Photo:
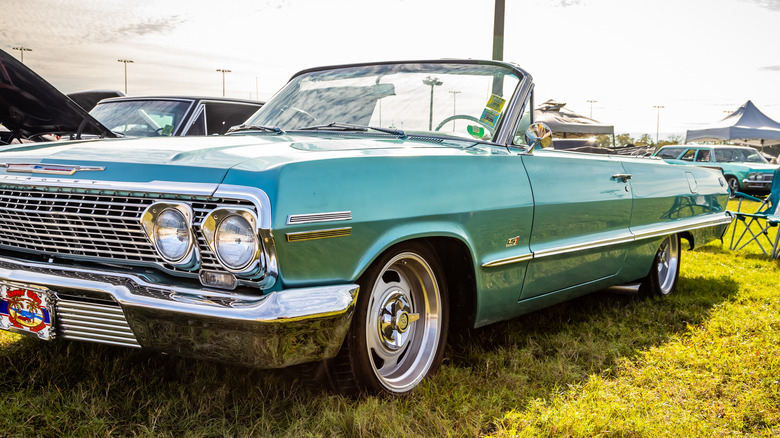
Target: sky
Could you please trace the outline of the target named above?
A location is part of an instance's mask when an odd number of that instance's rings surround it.
[[[224,76],[216,69],[225,69],[225,92],[228,97],[269,99],[297,71],[315,66],[373,61],[460,58],[491,59],[495,0],[116,0],[5,0],[0,20],[0,49],[20,57],[19,46],[33,49],[24,53],[24,63],[64,93],[99,89],[124,90],[124,64],[117,59],[134,60],[127,67],[128,95],[179,94],[221,96]],[[780,120],[780,0],[506,0],[504,60],[519,64],[535,78],[537,104],[550,99],[567,103],[566,108],[615,126],[616,133],[660,133],[661,139],[715,123],[749,99],[769,117]]]

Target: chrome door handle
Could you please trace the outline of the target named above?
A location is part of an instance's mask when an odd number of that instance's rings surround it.
[[[633,177],[632,176],[631,174],[614,174],[613,176],[612,174],[612,179],[618,180],[618,179],[622,181],[622,182],[626,182]]]

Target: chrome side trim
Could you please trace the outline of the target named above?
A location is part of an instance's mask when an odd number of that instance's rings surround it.
[[[340,211],[338,212],[312,213],[310,214],[294,214],[287,217],[286,225],[315,223],[333,221],[352,220],[352,211]]]
[[[725,211],[724,216],[715,218],[701,218],[685,219],[669,224],[663,224],[635,233],[614,238],[598,240],[579,244],[556,247],[521,255],[489,261],[480,266],[487,268],[522,262],[540,258],[593,249],[605,246],[630,243],[635,241],[665,236],[681,232],[729,224],[733,218]]]
[[[570,245],[536,251],[533,253],[535,258],[554,256],[568,253],[594,249],[606,246],[628,243],[634,241],[634,235],[630,234],[624,234],[624,235],[617,237]]]
[[[534,256],[533,252],[526,254],[522,254],[518,256],[510,257],[496,260],[492,261],[482,264],[483,268],[495,267],[510,264],[533,260]]]
[[[680,232],[722,225],[730,224],[732,219],[729,215],[724,213],[723,217],[713,219],[709,218],[707,219],[689,220],[685,219],[681,221],[683,223],[676,223],[672,226],[659,226],[647,229],[637,233],[635,233],[635,240],[640,240],[658,237]]]
[[[346,227],[344,228],[331,229],[323,230],[291,233],[287,233],[286,236],[288,242],[296,242],[310,240],[315,240],[327,238],[342,237],[350,236],[352,228],[350,227]]]

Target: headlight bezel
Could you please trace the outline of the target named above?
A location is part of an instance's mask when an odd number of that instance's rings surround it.
[[[194,215],[191,205],[184,203],[162,202],[156,202],[144,210],[141,217],[141,223],[148,238],[158,255],[167,263],[177,268],[189,270],[194,270],[198,268],[199,260],[195,235],[193,231],[193,219]],[[171,258],[159,247],[157,238],[159,234],[157,220],[168,211],[172,211],[182,216],[187,232],[187,241],[185,250],[183,256],[176,258]]]
[[[257,218],[252,210],[237,207],[233,208],[220,207],[209,212],[204,219],[201,226],[201,230],[208,246],[214,254],[221,266],[229,272],[243,278],[251,278],[262,272],[264,267],[263,246],[259,231]],[[241,266],[232,266],[224,260],[219,248],[217,235],[219,228],[224,221],[232,217],[239,217],[246,221],[252,233],[253,242],[252,255],[249,261],[245,264]]]

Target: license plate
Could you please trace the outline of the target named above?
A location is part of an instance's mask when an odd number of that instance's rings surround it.
[[[54,318],[53,305],[54,305],[53,294],[45,288],[34,288],[6,283],[0,283],[0,329],[26,334],[34,335],[43,340],[50,340],[54,335],[53,322]]]

